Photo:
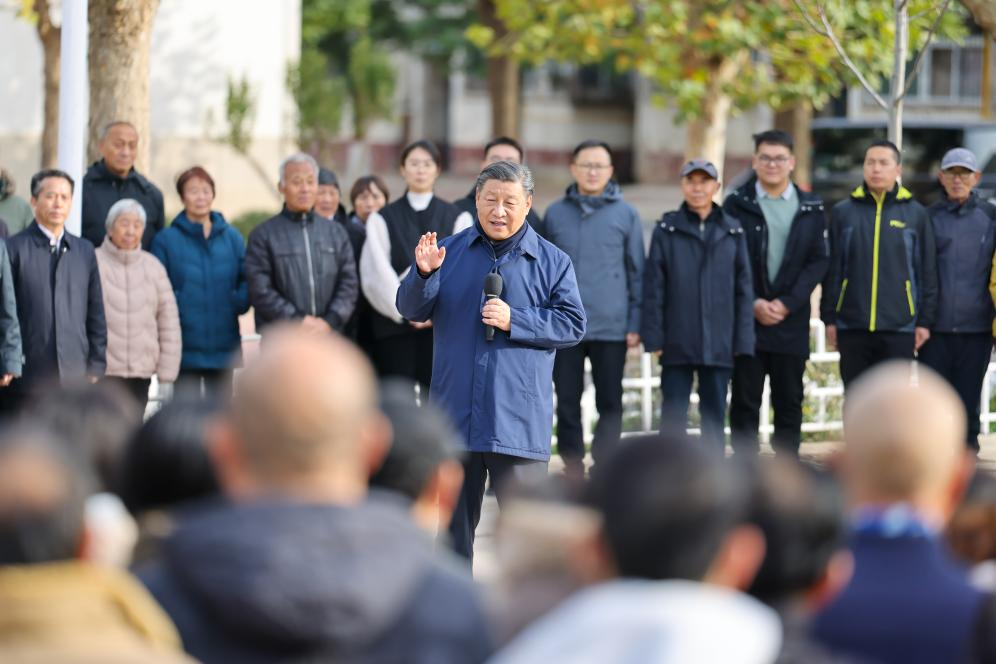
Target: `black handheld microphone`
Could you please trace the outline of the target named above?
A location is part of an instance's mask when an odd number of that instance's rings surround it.
[[[486,301],[500,296],[503,286],[503,279],[498,273],[492,272],[486,275],[484,285],[484,293]],[[493,341],[495,330],[494,326],[488,325],[486,333],[486,341]]]

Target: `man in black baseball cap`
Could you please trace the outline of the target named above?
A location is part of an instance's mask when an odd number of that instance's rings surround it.
[[[752,355],[754,351],[753,290],[746,240],[740,223],[713,201],[720,188],[717,168],[707,160],[695,159],[684,164],[680,171],[684,201],[678,210],[665,214],[653,232],[649,257],[645,266],[641,336],[646,350],[655,353],[661,360],[662,417],[661,431],[671,433],[683,432],[686,426],[688,406],[693,379],[697,378],[703,441],[720,455],[725,449],[724,425],[727,393],[735,355]]]

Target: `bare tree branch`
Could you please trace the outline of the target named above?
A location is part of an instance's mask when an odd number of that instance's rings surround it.
[[[829,39],[843,62],[859,81],[863,87],[881,108],[888,109],[889,105],[874,88],[846,52],[835,34],[826,14],[824,5],[817,3],[816,8],[817,15],[822,25],[822,29],[811,16],[806,8],[801,4],[801,0],[793,0],[796,6],[805,19],[817,33]]]
[[[813,31],[822,36],[826,37],[827,35],[811,15],[809,11],[801,2],[801,0],[794,0],[794,4],[804,19],[809,25]]]
[[[906,84],[901,94],[895,98],[898,101],[904,98],[908,93],[922,68],[924,60],[924,56],[939,26],[943,16],[949,7],[951,0],[945,0],[933,22],[928,32],[925,40],[915,59],[910,73],[907,79]]]

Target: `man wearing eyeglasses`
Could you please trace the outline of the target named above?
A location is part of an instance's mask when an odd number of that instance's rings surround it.
[[[938,179],[946,195],[928,209],[936,243],[939,291],[937,316],[931,329],[930,338],[919,352],[919,359],[943,376],[956,390],[964,405],[968,422],[967,445],[978,451],[980,394],[992,348],[991,327],[994,312],[993,302],[987,289],[996,241],[996,207],[980,198],[974,189],[981,176],[974,153],[964,147],[947,151],[942,160]]]
[[[778,454],[797,455],[801,439],[803,395],[803,378],[809,353],[810,295],[826,274],[827,261],[825,205],[818,196],[799,190],[790,179],[795,163],[793,138],[784,131],[771,130],[754,135],[755,149],[752,165],[755,175],[744,185],[730,194],[724,203],[724,210],[741,222],[746,235],[754,287],[753,307],[756,344],[754,355],[738,355],[734,361],[730,408],[731,440],[735,453],[757,454],[759,418],[765,376],[769,377],[774,418],[772,445]]]
[[[585,452],[581,416],[581,399],[584,387],[584,364],[586,357],[591,363],[598,420],[592,442],[592,457],[597,464],[619,440],[622,424],[622,382],[627,349],[639,346],[644,252],[642,223],[636,210],[623,200],[621,190],[615,181],[611,150],[605,142],[587,139],[574,149],[570,169],[574,182],[568,187],[565,196],[551,205],[544,218],[543,235],[571,257],[578,280],[578,286],[588,320],[587,332],[582,342],[571,348],[558,350],[553,375],[557,396],[557,421],[558,449],[569,477],[583,477]]]
[[[522,146],[516,139],[506,136],[499,136],[494,138],[485,145],[483,157],[479,171],[492,164],[502,161],[508,161],[520,165],[525,163],[525,154]],[[476,218],[477,214],[476,199],[476,182],[466,196],[453,202],[456,207]],[[525,221],[538,232],[542,233],[540,216],[535,208],[530,208]]]

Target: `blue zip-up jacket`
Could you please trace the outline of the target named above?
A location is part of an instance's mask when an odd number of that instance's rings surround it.
[[[570,258],[527,226],[519,245],[496,260],[491,244],[475,225],[440,242],[447,252],[442,267],[424,279],[414,266],[400,284],[395,303],[406,320],[433,320],[434,348],[431,396],[450,416],[472,452],[492,452],[536,460],[549,459],[552,428],[552,378],[555,350],[576,345],[585,336],[586,318]],[[496,271],[503,279],[501,298],[511,307],[511,332],[496,331],[492,342],[487,341],[480,313],[484,303],[483,286],[487,273]]]
[[[184,213],[180,213],[167,229],[157,234],[153,242],[151,251],[165,267],[175,294],[180,318],[183,343],[181,369],[217,369],[229,367],[242,342],[237,317],[248,310],[248,293],[244,270],[245,247],[241,235],[217,212],[211,212],[211,232],[208,238],[204,237],[202,225],[191,222]]]
[[[755,347],[753,308],[754,293],[747,244],[741,224],[715,204],[700,231],[700,218],[683,204],[679,210],[665,214],[653,232],[650,253],[645,270],[643,318],[641,336],[647,352],[662,351],[661,364],[733,368],[734,355],[753,355]]]
[[[563,198],[553,203],[547,211],[542,226],[543,236],[570,256],[578,278],[578,284],[588,321],[586,340],[607,341],[623,341],[628,332],[639,333],[642,298],[642,285],[644,265],[643,227],[637,211],[623,200],[619,186],[611,180],[600,197],[580,196],[576,184],[571,184]]]
[[[928,210],[935,238],[939,289],[937,315],[932,331],[947,333],[990,333],[994,311],[993,302],[988,290],[993,255],[996,250],[996,207],[980,199],[974,190],[968,200],[961,204],[944,199],[930,206]]]

